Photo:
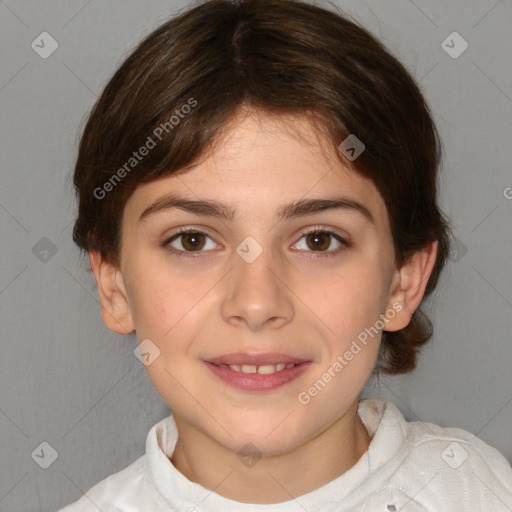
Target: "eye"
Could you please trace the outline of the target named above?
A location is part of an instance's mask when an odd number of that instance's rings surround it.
[[[201,253],[203,248],[210,249],[214,249],[216,244],[215,243],[208,245],[205,239],[213,241],[208,234],[200,230],[192,228],[187,228],[180,231],[164,241],[161,245],[177,257],[185,257],[194,258],[201,255],[187,254],[188,253]],[[175,242],[178,246],[178,247],[171,245]]]
[[[209,250],[214,249],[216,245],[208,234],[196,228],[186,228],[181,230],[165,240],[161,245],[175,256],[179,258],[195,258],[202,257],[204,252],[203,249]],[[310,252],[319,254],[309,254],[305,257],[312,258],[320,258],[330,256],[334,256],[350,247],[350,243],[335,232],[321,228],[315,228],[301,233],[301,239],[294,245],[299,245],[301,240],[305,238],[306,248],[299,248],[299,252]],[[338,248],[333,250],[329,250],[334,240],[334,244],[338,243]],[[208,239],[212,242],[208,247]]]
[[[300,240],[305,239],[305,245],[307,246],[299,251],[306,251],[310,250],[314,253],[321,253],[316,255],[310,254],[306,257],[313,258],[334,256],[352,246],[349,242],[335,232],[321,228],[314,228],[314,229],[307,231],[301,233],[301,238],[296,245],[300,244]],[[333,240],[338,244],[338,249],[326,251],[332,244]]]

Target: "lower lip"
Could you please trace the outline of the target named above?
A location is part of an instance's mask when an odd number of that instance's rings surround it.
[[[306,371],[312,362],[306,362],[298,364],[291,368],[286,368],[280,371],[270,374],[247,374],[235,371],[228,368],[222,367],[209,362],[203,361],[212,372],[215,375],[228,384],[238,389],[249,391],[267,391],[275,389],[297,378]]]

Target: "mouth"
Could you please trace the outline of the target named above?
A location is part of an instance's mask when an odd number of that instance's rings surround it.
[[[279,363],[277,364],[251,365],[225,364],[216,364],[215,366],[226,368],[233,371],[240,372],[246,374],[271,374],[292,368],[303,363],[291,363],[287,364],[283,363]]]
[[[253,355],[237,353],[202,361],[210,370],[216,376],[231,387],[248,391],[269,391],[282,386],[294,380],[304,373],[312,363],[312,361],[281,354],[267,354]]]
[[[308,361],[307,359],[297,357],[281,353],[261,353],[239,352],[237,353],[232,353],[206,359],[206,361],[218,365],[222,364],[226,365],[251,366],[285,365],[302,363]]]

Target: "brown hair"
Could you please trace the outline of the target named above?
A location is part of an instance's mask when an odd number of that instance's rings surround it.
[[[437,206],[436,183],[442,148],[439,135],[418,85],[400,62],[365,29],[346,16],[297,0],[210,0],[195,6],[163,24],[145,38],[121,65],[107,85],[91,112],[83,132],[74,173],[74,182],[79,204],[72,240],[84,251],[100,251],[104,260],[120,265],[121,220],[125,203],[138,185],[181,172],[201,155],[206,155],[229,121],[244,103],[273,114],[308,115],[319,120],[329,140],[336,148],[351,133],[365,144],[364,152],[350,164],[353,170],[373,181],[384,199],[390,219],[397,269],[417,251],[438,240],[437,259],[425,291],[425,298],[434,290],[449,253],[449,223]],[[388,374],[405,373],[415,369],[418,350],[432,335],[432,323],[419,307],[406,328],[395,332],[384,331],[377,369]],[[142,156],[133,152],[144,146],[151,149]]]

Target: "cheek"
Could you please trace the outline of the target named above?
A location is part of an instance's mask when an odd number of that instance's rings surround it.
[[[189,276],[170,274],[163,269],[159,269],[155,266],[151,271],[145,271],[137,281],[131,303],[134,321],[139,338],[144,337],[154,338],[156,342],[165,346],[170,340],[191,338],[204,321],[205,310],[209,299],[208,292],[216,282],[205,278],[195,279]]]
[[[131,311],[136,330],[140,339],[147,337],[162,338],[167,331],[184,315],[180,312],[187,304],[186,291],[179,280],[167,276],[156,267],[147,265],[148,267],[134,269],[129,290]]]
[[[356,335],[364,328],[374,324],[379,317],[383,303],[383,279],[376,266],[369,265],[352,266],[350,270],[333,273],[326,279],[317,281],[315,285],[306,287],[305,296],[312,309],[324,324],[330,328],[329,334],[339,339],[346,340]]]

